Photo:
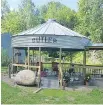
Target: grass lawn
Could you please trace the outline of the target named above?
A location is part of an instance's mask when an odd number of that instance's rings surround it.
[[[55,104],[53,103],[58,104],[86,104],[84,103],[89,104],[102,104],[103,102],[103,91],[101,90],[95,89],[90,92],[89,90],[89,92],[85,91],[81,92],[82,91],[68,91],[52,89],[44,89],[42,90],[38,93],[33,93],[33,91],[26,90],[26,91],[18,87],[12,87],[3,82],[1,82],[1,103],[4,104]]]

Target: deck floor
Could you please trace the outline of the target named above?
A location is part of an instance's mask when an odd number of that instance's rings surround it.
[[[42,77],[41,80],[41,88],[49,88],[56,89],[61,88],[59,86],[59,82],[57,77],[52,76],[50,77]]]

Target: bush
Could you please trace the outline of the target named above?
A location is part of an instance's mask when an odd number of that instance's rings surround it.
[[[84,80],[88,82],[89,82],[91,78],[91,74],[86,74]]]
[[[8,55],[7,50],[2,48],[1,51],[1,66],[8,66],[9,62],[10,64],[10,59]]]

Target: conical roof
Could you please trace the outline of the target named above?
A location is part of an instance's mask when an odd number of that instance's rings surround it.
[[[72,30],[65,27],[58,23],[57,23],[55,19],[49,19],[46,23],[39,25],[36,27],[22,32],[16,35],[38,35],[36,34],[43,35],[64,35],[73,36],[86,37],[74,31],[72,31]]]

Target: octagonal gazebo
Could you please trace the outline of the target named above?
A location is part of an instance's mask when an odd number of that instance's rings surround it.
[[[28,68],[28,71],[31,68],[36,68],[40,69],[38,71],[39,82],[38,85],[40,85],[41,61],[41,50],[47,50],[52,49],[52,50],[56,49],[60,51],[59,58],[60,58],[59,67],[59,71],[61,75],[61,86],[62,84],[62,75],[61,59],[61,55],[62,51],[84,51],[84,56],[86,55],[85,50],[85,46],[87,46],[91,45],[91,44],[90,40],[86,37],[81,35],[80,34],[69,29],[63,26],[58,23],[53,19],[49,19],[47,22],[34,28],[28,30],[12,36],[12,42],[13,54],[12,65],[12,69],[15,66],[20,66]],[[21,49],[25,50],[27,58],[27,63],[23,64],[21,63],[15,62],[15,49],[17,50]],[[39,65],[37,66],[31,65],[30,63],[29,54],[30,56],[29,50],[33,50],[35,49],[39,49]],[[84,67],[86,62],[84,57]],[[72,57],[71,59],[71,64],[72,62]]]

